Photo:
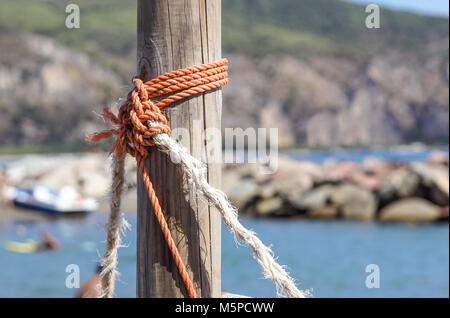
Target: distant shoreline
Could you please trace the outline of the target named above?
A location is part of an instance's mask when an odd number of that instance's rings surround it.
[[[48,155],[64,153],[76,153],[97,152],[108,151],[110,145],[104,144],[93,147],[86,143],[78,143],[74,144],[63,145],[57,144],[29,145],[0,145],[0,157],[4,157],[20,155],[37,154],[44,154]],[[328,147],[311,147],[301,144],[290,147],[280,147],[279,151],[283,153],[296,152],[294,151],[311,152],[325,152],[342,151],[365,150],[400,150],[421,151],[438,149],[448,151],[449,147],[449,141],[444,142],[438,142],[431,144],[427,144],[420,142],[416,142],[400,144],[386,145],[370,145],[350,146]]]
[[[436,147],[426,147],[418,144],[385,148],[378,147],[371,150],[351,149],[336,149],[324,151],[298,149],[290,151],[280,151],[275,170],[268,174],[262,172],[264,163],[249,164],[229,163],[223,164],[223,179],[222,188],[239,210],[240,214],[262,217],[302,217],[335,219],[339,218],[369,220],[385,219],[408,220],[418,219],[435,221],[448,218],[448,147],[443,151],[435,151]],[[87,152],[83,153],[37,154],[0,156],[0,168],[4,173],[5,186],[28,187],[41,183],[56,192],[64,186],[70,186],[83,196],[97,199],[100,204],[98,211],[105,212],[109,210],[110,167],[111,161],[106,152]],[[133,158],[128,157],[126,161],[127,179],[122,211],[133,213],[137,210],[136,189],[137,177],[136,164]],[[0,208],[1,214],[26,219],[36,217],[17,210],[8,204]],[[401,204],[399,209],[395,203]]]

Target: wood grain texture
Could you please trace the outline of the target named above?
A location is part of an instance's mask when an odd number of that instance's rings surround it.
[[[221,0],[138,0],[138,75],[145,81],[167,72],[177,69],[218,60],[221,56]],[[221,222],[219,213],[189,188],[180,168],[173,164],[168,157],[152,148],[146,165],[175,241],[199,296],[204,297],[220,297],[221,287],[220,281],[221,271]],[[187,297],[187,293],[167,246],[140,177],[138,178],[137,267],[137,297]],[[221,164],[213,157],[221,154],[221,138],[203,138],[202,134],[213,129],[220,129],[222,100],[221,89],[208,93],[199,95],[170,107],[166,112],[172,132],[172,137],[177,139],[196,157],[208,163],[208,180],[214,187],[220,187],[221,179]],[[184,128],[187,134],[176,128]]]

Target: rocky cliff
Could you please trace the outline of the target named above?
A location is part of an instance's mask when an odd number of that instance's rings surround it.
[[[448,57],[433,54],[433,47],[445,45],[446,41],[435,43],[424,49],[426,53],[422,56],[394,51],[372,56],[362,61],[355,61],[350,58],[330,56],[313,56],[306,58],[297,58],[290,56],[273,56],[256,60],[240,55],[231,55],[231,81],[225,92],[224,126],[257,127],[279,127],[280,146],[293,146],[297,144],[305,144],[313,147],[383,145],[416,141],[431,142],[448,141],[449,107]]]
[[[339,1],[320,0],[296,1],[291,0],[269,1],[230,0],[224,3],[223,39],[225,56],[230,60],[230,83],[224,90],[223,127],[279,127],[280,147],[304,145],[315,147],[384,145],[418,141],[429,143],[449,142],[449,91],[448,20],[383,10],[384,31],[370,32],[363,25],[365,14],[363,7]],[[101,122],[93,112],[105,105],[113,105],[127,93],[134,70],[135,1],[112,1],[111,7],[99,1],[80,1],[83,27],[78,30],[69,30],[63,27],[60,15],[64,16],[64,3],[55,1],[37,2],[30,6],[23,6],[20,1],[5,0],[0,6],[0,138],[2,145],[73,143],[81,143],[86,133],[96,130]],[[45,17],[45,24],[36,15],[37,10]]]
[[[0,110],[2,114],[0,118],[0,137],[3,144],[63,143],[73,143],[83,140],[87,132],[92,132],[101,123],[92,111],[101,109],[102,105],[111,104],[114,97],[127,91],[121,88],[122,83],[119,76],[113,72],[99,66],[85,55],[58,44],[52,39],[36,35],[23,35],[15,36],[8,34],[0,34],[0,42],[3,48],[0,57]]]

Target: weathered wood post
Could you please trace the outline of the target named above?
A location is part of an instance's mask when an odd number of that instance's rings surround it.
[[[214,61],[221,58],[221,0],[138,0],[138,45],[137,56],[139,77],[145,81],[167,72],[181,68]],[[200,198],[188,187],[181,171],[169,158],[155,149],[151,149],[146,165],[165,214],[175,242],[195,287],[199,297],[219,297],[221,290],[221,223],[219,213]],[[187,293],[170,253],[152,209],[142,182],[139,176],[138,187],[137,259],[137,297],[186,297]],[[208,160],[208,180],[214,186],[219,187],[221,180],[221,165],[217,162],[212,162],[213,152],[221,151],[221,140],[216,138],[208,141],[215,143],[213,147],[202,138],[202,133],[209,128],[220,128],[221,120],[221,90],[196,96],[186,101],[176,104],[168,109],[166,114],[173,132],[172,137],[177,137],[176,128],[184,128],[188,133],[177,139],[196,157]]]

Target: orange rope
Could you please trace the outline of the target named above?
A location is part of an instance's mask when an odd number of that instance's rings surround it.
[[[227,59],[222,59],[215,62],[181,69],[164,74],[150,81],[144,83],[138,78],[132,79],[135,87],[128,95],[127,99],[120,108],[118,117],[114,115],[108,108],[103,108],[103,117],[119,127],[115,129],[105,130],[87,137],[88,142],[97,142],[115,135],[116,139],[110,151],[118,156],[128,153],[136,159],[138,168],[144,183],[156,217],[161,227],[162,232],[188,293],[191,298],[197,297],[194,287],[170,232],[168,225],[149,176],[144,165],[144,159],[149,155],[146,147],[155,145],[151,137],[157,134],[164,133],[169,134],[170,130],[165,117],[161,109],[186,98],[215,89],[227,84]],[[162,96],[168,96],[155,104],[148,99]],[[155,126],[149,126],[149,121],[157,122]]]

